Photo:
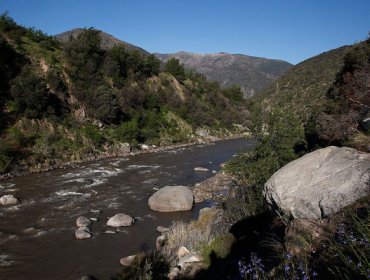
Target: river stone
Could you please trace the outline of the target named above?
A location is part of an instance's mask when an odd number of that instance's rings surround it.
[[[132,256],[128,256],[120,259],[120,264],[124,266],[130,266],[132,265],[134,261],[136,256],[134,255],[130,255]]]
[[[180,259],[185,256],[189,254],[190,252],[185,246],[181,246],[178,250],[177,255],[178,259]]]
[[[5,206],[8,205],[14,205],[19,203],[17,202],[19,202],[17,198],[16,198],[12,195],[5,195],[0,198],[0,204]]]
[[[152,210],[162,212],[167,212],[184,211],[191,210],[193,205],[194,200],[192,191],[188,187],[184,186],[167,186],[160,189],[151,196],[148,201],[148,205]]]
[[[156,229],[157,232],[162,233],[168,232],[170,229],[167,227],[161,226],[157,226]]]
[[[80,216],[76,219],[76,223],[77,227],[85,227],[90,225],[91,223],[92,225],[92,221],[88,218],[84,216]]]
[[[196,167],[195,166],[194,171],[203,172],[207,172],[210,170],[208,168],[202,167]]]
[[[347,147],[340,148],[331,146],[326,148],[317,150],[289,163],[279,170],[265,183],[264,192],[267,201],[271,207],[277,206],[281,211],[291,215],[295,218],[322,218],[338,211],[342,208],[369,194],[370,176],[370,155]]]
[[[107,226],[114,227],[129,226],[133,225],[135,221],[134,218],[128,215],[122,213],[118,213],[109,219],[107,223]]]
[[[80,229],[77,229],[75,233],[75,237],[78,239],[87,239],[91,237],[92,236],[90,232],[87,231],[82,228],[78,228]]]
[[[193,253],[189,254],[184,256],[185,257],[180,258],[177,264],[177,266],[181,268],[185,266],[184,265],[188,263],[199,262],[203,260],[203,258],[197,253]]]

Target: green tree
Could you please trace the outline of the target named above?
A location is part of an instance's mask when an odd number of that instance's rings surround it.
[[[24,115],[29,118],[40,118],[48,114],[54,114],[54,109],[49,104],[50,99],[48,90],[46,84],[43,79],[35,75],[33,71],[29,67],[25,67],[22,71],[11,83],[11,94],[14,99],[18,113]]]
[[[164,67],[164,72],[166,72],[172,74],[179,82],[183,82],[186,78],[185,69],[183,65],[181,64],[180,64],[179,60],[175,58],[170,58],[166,63]]]

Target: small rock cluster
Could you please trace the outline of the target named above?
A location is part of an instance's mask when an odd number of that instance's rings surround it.
[[[76,221],[76,225],[78,228],[75,232],[75,237],[78,239],[87,239],[92,237],[92,232],[90,228],[89,227],[92,223],[98,221],[98,219],[96,218],[88,218],[84,216],[79,216]],[[134,218],[126,214],[120,213],[119,213],[108,219],[106,226],[111,227],[125,227],[130,226],[134,224],[135,220]],[[112,234],[116,233],[116,231],[108,230],[104,232],[107,233],[112,233]],[[98,210],[91,210],[92,213],[100,213],[100,211]]]

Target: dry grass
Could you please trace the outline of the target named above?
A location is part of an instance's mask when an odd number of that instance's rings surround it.
[[[196,250],[200,244],[209,243],[212,239],[212,226],[215,222],[219,216],[220,212],[212,210],[203,214],[198,220],[190,222],[191,223],[175,222],[173,223],[167,235],[168,237],[168,243],[169,247],[177,247],[184,246],[191,250]]]

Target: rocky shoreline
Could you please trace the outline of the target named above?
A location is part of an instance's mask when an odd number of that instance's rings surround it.
[[[42,164],[40,163],[34,166],[16,165],[9,173],[0,174],[0,181],[17,177],[25,176],[34,173],[39,173],[46,172],[57,169],[62,169],[78,167],[80,164],[105,159],[117,157],[127,157],[150,153],[156,153],[176,149],[187,147],[199,144],[204,144],[213,143],[218,141],[236,139],[244,137],[243,135],[231,135],[233,136],[221,137],[205,137],[193,139],[191,142],[183,143],[157,147],[158,146],[142,144],[137,147],[131,147],[129,144],[123,143],[124,148],[120,149],[93,154],[87,154],[80,159],[65,161],[59,160],[50,160]]]

